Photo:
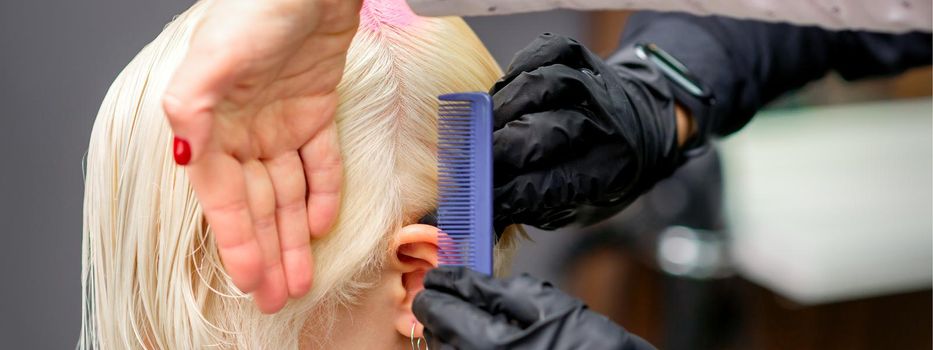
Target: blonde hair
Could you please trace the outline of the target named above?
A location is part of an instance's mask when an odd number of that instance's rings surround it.
[[[313,329],[327,329],[335,308],[352,303],[381,269],[395,231],[433,209],[436,203],[436,94],[487,89],[501,73],[484,46],[460,18],[416,18],[412,23],[393,24],[379,6],[364,6],[360,28],[349,50],[344,79],[339,86],[340,101],[336,115],[345,165],[345,185],[339,219],[332,233],[312,243],[315,258],[314,285],[308,296],[292,301],[276,315],[262,315],[225,275],[211,233],[183,169],[173,163],[170,146],[172,135],[159,104],[171,73],[185,54],[192,30],[202,16],[206,5],[200,2],[168,24],[161,34],[135,57],[113,83],[100,108],[89,145],[84,210],[82,282],[83,292],[83,326],[78,348],[126,349],[130,348],[195,349],[210,347],[250,349],[259,348],[278,349],[297,348],[305,326],[314,325]],[[508,233],[499,246],[499,267],[507,265],[505,247],[511,247]]]

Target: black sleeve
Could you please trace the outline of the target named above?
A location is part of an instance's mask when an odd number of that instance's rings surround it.
[[[711,105],[706,105],[675,89],[675,98],[696,116],[702,139],[709,135],[723,136],[741,129],[761,107],[786,92],[800,87],[834,70],[847,80],[898,74],[910,68],[931,64],[931,33],[889,34],[847,31],[830,31],[821,28],[715,17],[701,17],[675,13],[640,12],[631,16],[624,32],[621,45],[623,49],[639,43],[654,43],[680,61],[703,83],[711,89],[715,100]]]

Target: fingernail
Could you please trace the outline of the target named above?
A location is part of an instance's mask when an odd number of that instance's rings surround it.
[[[175,136],[173,146],[173,153],[174,159],[178,165],[182,165],[183,166],[188,164],[191,158],[191,149],[189,144],[186,140],[176,137]]]

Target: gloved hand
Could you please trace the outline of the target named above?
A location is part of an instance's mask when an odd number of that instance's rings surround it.
[[[494,104],[495,130],[494,137],[496,224],[498,230],[511,223],[523,223],[546,229],[555,229],[573,222],[580,206],[616,206],[620,210],[673,171],[683,160],[678,145],[673,98],[667,82],[658,68],[636,56],[632,50],[624,50],[608,64],[573,39],[545,33],[515,55],[506,75],[491,89]]]
[[[525,275],[504,280],[500,280],[463,268],[438,268],[427,273],[424,280],[425,290],[418,294],[413,303],[413,312],[425,328],[425,334],[432,347],[463,349],[549,349],[553,350],[576,349],[610,349],[640,350],[655,349],[644,340],[628,332],[605,317],[589,310],[582,302],[558,290],[550,284]]]

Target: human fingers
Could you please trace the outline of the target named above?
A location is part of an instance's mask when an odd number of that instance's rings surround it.
[[[258,160],[244,162],[243,167],[249,202],[249,207],[256,238],[262,251],[263,278],[261,283],[253,294],[255,302],[263,313],[272,313],[279,310],[286,303],[288,295],[284,271],[282,264],[276,219],[276,206],[273,185],[269,175],[263,163]]]
[[[595,120],[587,116],[587,111],[574,109],[561,109],[523,115],[518,119],[508,123],[494,133],[494,156],[496,177],[498,181],[503,182],[518,173],[532,169],[536,169],[559,163],[573,157],[579,157],[594,143],[601,142],[609,131]]]
[[[205,151],[210,138],[217,107],[230,87],[242,72],[239,56],[234,52],[224,48],[222,44],[208,42],[195,36],[186,55],[175,71],[162,98],[163,109],[176,138],[176,162],[182,165],[197,161]],[[179,152],[178,147],[186,147],[188,152]]]
[[[534,303],[540,282],[526,275],[505,280],[494,278],[463,267],[443,267],[429,271],[425,276],[424,283],[425,288],[444,293],[465,301],[478,308],[494,316],[504,317],[511,321],[516,321],[524,327],[533,323],[541,316],[540,307]]]
[[[276,2],[263,2],[236,0],[221,0],[202,5],[207,7],[190,37],[185,55],[175,70],[163,96],[163,107],[175,135],[190,151],[190,159],[176,158],[180,165],[186,161],[196,162],[202,155],[212,135],[214,119],[218,117],[218,110],[226,100],[241,105],[248,101],[272,79],[275,75],[262,73],[272,70],[277,62],[275,57],[283,51],[281,40],[289,34],[281,24],[284,20],[280,12],[270,10]]]
[[[519,332],[518,328],[506,322],[504,318],[497,318],[467,301],[441,291],[426,289],[417,294],[412,305],[412,310],[416,317],[435,338],[442,343],[465,349],[494,349],[496,342],[502,341],[510,335]]]
[[[542,33],[521,50],[517,52],[510,63],[505,75],[496,83],[492,89],[493,94],[523,73],[532,71],[541,67],[559,64],[579,69],[584,68],[593,69],[597,66],[593,62],[599,58],[590,53],[582,44],[571,38],[551,33]]]
[[[308,186],[308,222],[311,235],[317,237],[325,234],[331,229],[337,218],[340,204],[343,181],[343,172],[342,157],[340,152],[336,124],[331,122],[316,134],[314,138],[300,149],[300,153]]]
[[[629,190],[633,182],[641,175],[635,165],[638,160],[625,146],[611,143],[596,144],[577,157],[567,159],[562,163],[551,166],[528,170],[498,181],[494,189],[495,211],[501,216],[500,221],[528,224],[541,228],[552,229],[566,224],[576,215],[573,209],[583,204],[592,205],[619,204],[621,199],[630,200],[636,195]]]
[[[251,292],[257,288],[262,281],[263,277],[262,251],[254,234],[253,225],[243,168],[241,163],[232,157],[221,153],[210,153],[197,163],[193,164],[187,168],[189,178],[201,204],[205,216],[212,230],[223,263],[234,284],[243,292]]]
[[[524,72],[493,94],[494,124],[495,129],[501,128],[506,124],[527,114],[556,109],[566,109],[570,106],[582,106],[593,99],[589,94],[602,90],[595,76],[586,72],[562,65],[553,65],[539,68],[529,72]]]
[[[307,293],[313,283],[313,260],[310,242],[310,233],[308,223],[308,213],[305,198],[307,192],[305,178],[300,157],[297,152],[289,152],[265,161],[265,166],[269,173],[275,193],[276,219],[279,234],[282,263],[284,267],[289,296],[295,298],[300,297]]]

